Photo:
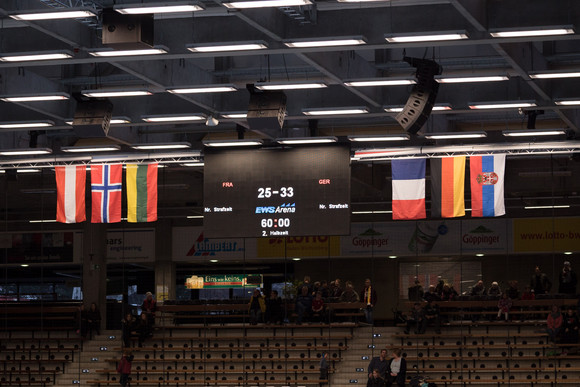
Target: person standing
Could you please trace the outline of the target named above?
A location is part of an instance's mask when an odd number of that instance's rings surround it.
[[[270,293],[270,297],[265,300],[266,304],[266,310],[265,319],[266,323],[273,324],[282,324],[284,320],[284,316],[282,306],[282,301],[278,295],[278,291],[272,290]]]
[[[92,339],[93,335],[93,331],[95,331],[97,335],[100,335],[101,315],[99,310],[95,302],[93,302],[90,307],[89,311],[87,311],[87,318],[89,333],[89,338]]]
[[[535,266],[535,272],[531,279],[530,283],[530,287],[533,289],[535,296],[548,293],[551,289],[552,284],[548,278],[548,276],[540,270],[539,266]]]
[[[321,359],[319,365],[320,374],[319,377],[320,380],[328,380],[328,376],[330,365],[328,361],[328,354],[327,352],[323,352],[321,356]]]
[[[137,335],[137,330],[136,322],[133,317],[132,313],[127,313],[125,317],[122,321],[122,336],[123,346],[128,349],[131,345],[131,338],[133,335]]]
[[[386,384],[384,385],[387,387],[391,387],[394,383],[399,387],[404,387],[406,378],[406,359],[401,356],[402,351],[398,348],[392,350],[392,358],[389,362],[387,366]]]
[[[250,299],[248,306],[250,318],[250,323],[255,326],[258,322],[262,322],[262,318],[263,314],[266,310],[266,305],[265,301],[260,292],[260,289],[255,288],[253,294]]]
[[[572,295],[576,294],[577,281],[578,282],[576,273],[572,270],[570,261],[565,261],[563,268],[559,276],[559,288],[558,293]]]
[[[155,315],[157,307],[156,301],[157,300],[153,299],[153,296],[151,292],[147,292],[146,297],[141,307],[142,311],[146,313],[149,324],[152,328],[155,324]]]
[[[386,358],[387,354],[387,350],[383,348],[380,352],[380,356],[372,358],[372,359],[368,366],[368,377],[371,378],[374,370],[378,371],[380,377],[384,379],[386,375],[387,369],[387,365],[388,363]]]
[[[415,279],[414,284],[414,285],[408,288],[408,299],[411,301],[422,301],[424,295],[424,291],[418,279]]]
[[[362,300],[366,305],[364,309],[365,318],[367,323],[373,325],[373,309],[376,304],[377,300],[377,293],[375,289],[371,284],[371,281],[368,277],[365,281],[365,286],[361,292]]]
[[[301,288],[301,294],[297,298],[295,303],[295,307],[297,315],[297,324],[301,324],[305,317],[309,317],[312,306],[313,297],[309,292],[307,285]]]
[[[131,353],[131,351],[126,349],[123,353],[122,357],[118,364],[117,371],[120,375],[120,383],[123,387],[127,386],[131,372],[132,362],[134,357]]]

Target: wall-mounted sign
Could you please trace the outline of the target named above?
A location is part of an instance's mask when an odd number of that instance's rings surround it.
[[[201,276],[193,275],[187,279],[185,284],[187,289],[197,289],[220,288],[231,288],[254,287],[263,287],[263,279],[262,275],[250,274],[252,275],[232,274],[226,275],[211,275]]]

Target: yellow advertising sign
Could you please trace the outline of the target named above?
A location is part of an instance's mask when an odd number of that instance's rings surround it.
[[[537,218],[535,219],[514,219],[513,224],[514,252],[549,252],[580,251],[580,218]]]
[[[305,237],[266,238],[261,238],[257,239],[257,257],[265,258],[268,257],[285,257],[289,258],[298,257],[319,257],[336,256],[340,255],[340,237],[334,236],[307,236]]]

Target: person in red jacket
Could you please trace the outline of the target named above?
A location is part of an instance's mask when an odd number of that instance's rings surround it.
[[[146,297],[141,307],[142,311],[143,312],[147,315],[147,319],[150,327],[153,327],[155,324],[155,315],[157,304],[156,306],[156,301],[157,300],[153,299],[153,296],[151,292],[147,292]]]
[[[117,371],[120,375],[120,383],[123,387],[127,386],[131,372],[131,368],[134,357],[129,350],[124,350],[122,357],[118,364]]]
[[[552,310],[547,319],[547,332],[551,341],[555,343],[557,339],[563,324],[563,317],[558,306],[553,304]]]

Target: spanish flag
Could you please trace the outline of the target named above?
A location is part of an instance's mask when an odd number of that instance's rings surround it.
[[[157,220],[157,186],[158,164],[146,164],[142,165],[130,164],[126,164],[126,171],[127,201],[128,210],[127,217],[127,222],[151,222]]]
[[[465,156],[454,157],[432,158],[430,163],[431,171],[431,217],[440,217],[445,218],[465,216],[464,192],[465,172]]]

